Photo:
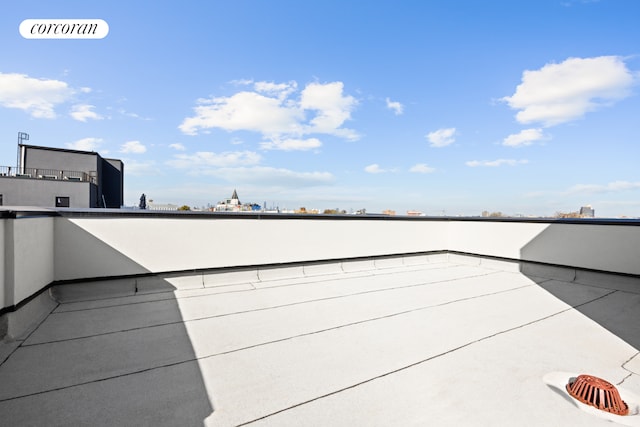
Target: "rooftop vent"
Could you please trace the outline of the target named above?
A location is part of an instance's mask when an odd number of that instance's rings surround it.
[[[583,374],[575,378],[571,378],[566,386],[566,389],[570,395],[581,402],[607,412],[618,415],[627,415],[629,411],[628,406],[621,398],[619,393],[615,386],[605,380],[592,376]]]

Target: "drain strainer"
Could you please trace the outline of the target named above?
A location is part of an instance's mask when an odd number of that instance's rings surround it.
[[[597,417],[603,419],[623,425],[633,427],[640,427],[640,396],[626,388],[614,385],[600,378],[594,376],[567,372],[550,372],[543,377],[543,381],[550,387],[554,389],[568,400],[574,403],[577,408]]]
[[[589,375],[582,374],[575,378],[571,378],[566,386],[566,389],[570,395],[581,402],[599,409],[608,412],[618,415],[627,415],[629,411],[628,406],[622,399],[616,387],[610,383],[600,378]]]

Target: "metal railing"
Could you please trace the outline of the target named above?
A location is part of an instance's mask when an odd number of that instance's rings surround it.
[[[0,178],[4,178],[9,177],[14,178],[41,179],[56,180],[82,182],[88,182],[96,184],[97,180],[95,174],[77,171],[54,169],[32,168],[5,166],[0,166]]]

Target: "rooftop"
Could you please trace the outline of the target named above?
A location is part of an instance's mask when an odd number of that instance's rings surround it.
[[[135,273],[128,264],[110,262],[104,248],[95,250],[110,267],[127,265],[110,277],[77,279],[56,263],[53,280],[46,290],[29,296],[30,302],[7,314],[38,319],[0,344],[0,417],[10,425],[118,425],[297,426],[301,425],[376,426],[439,425],[531,426],[552,425],[612,426],[609,419],[627,425],[639,425],[640,388],[640,280],[637,275],[462,252],[450,236],[445,250],[303,260],[267,262],[238,266],[225,259],[222,267],[156,273],[153,263],[116,239],[100,233],[105,224],[62,212],[59,221],[70,222],[142,267],[147,273]],[[590,413],[568,396],[561,382],[583,373],[599,376],[620,387],[633,414],[625,417]],[[215,223],[237,238],[233,224],[260,234],[255,227],[268,225],[269,229],[307,227],[310,240],[322,220],[255,221],[245,216],[235,220],[219,220]],[[351,230],[371,224],[379,228],[432,223],[418,220],[329,220],[331,228],[349,222]],[[118,225],[108,224],[113,236],[118,234]],[[502,226],[515,222],[478,222]],[[208,221],[192,225],[204,231]],[[244,257],[258,257],[248,249]],[[45,314],[34,316],[36,306]]]

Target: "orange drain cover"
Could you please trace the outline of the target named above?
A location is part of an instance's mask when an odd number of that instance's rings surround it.
[[[610,383],[600,378],[588,375],[579,375],[574,381],[567,384],[566,388],[570,395],[576,399],[586,404],[607,412],[619,415],[628,415],[628,405],[622,400],[616,387]]]

